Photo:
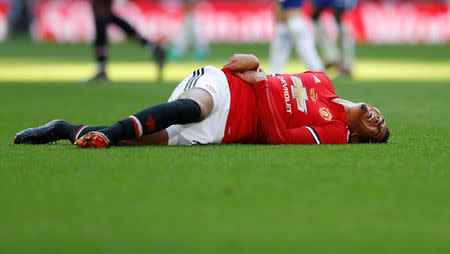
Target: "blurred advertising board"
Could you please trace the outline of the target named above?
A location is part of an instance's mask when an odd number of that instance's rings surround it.
[[[235,1],[199,1],[195,9],[195,16],[202,25],[203,34],[205,38],[213,42],[259,42],[268,41],[273,32],[273,15],[271,5],[263,4],[259,1],[250,1],[242,3]],[[36,18],[32,28],[33,37],[39,41],[87,42],[93,40],[94,32],[93,16],[88,0],[49,0],[39,2],[36,11]],[[140,33],[149,38],[156,39],[166,38],[170,39],[182,29],[183,21],[183,6],[177,1],[166,1],[131,0],[127,1],[116,1],[113,7],[115,13],[124,18],[134,25]],[[119,41],[123,39],[123,35],[115,26],[110,26],[108,31],[110,40]]]
[[[347,19],[348,23],[358,41],[373,43],[386,43],[390,44],[407,43],[450,43],[450,2],[439,1],[418,1],[370,2],[368,1],[359,3]]]
[[[0,0],[0,42],[6,39],[6,38],[8,31],[8,13],[9,7],[7,2],[5,1]]]
[[[399,44],[410,43],[450,43],[450,3],[441,1],[437,2],[429,1],[360,1],[355,9],[345,15],[344,21],[358,42]],[[240,1],[204,0],[197,3],[195,10],[195,16],[201,25],[205,39],[214,42],[258,42],[265,43],[270,41],[273,33],[275,24],[273,11],[276,0]],[[31,34],[36,41],[81,42],[89,42],[93,40],[94,32],[93,15],[88,0],[36,0],[35,17],[31,30]],[[183,14],[183,9],[179,1],[133,0],[116,0],[114,6],[114,12],[128,20],[145,36],[152,39],[171,38],[182,30]],[[6,33],[7,7],[4,0],[0,0],[0,41]],[[326,30],[333,36],[337,36],[337,30],[332,14],[329,12],[322,15]],[[111,41],[122,41],[125,37],[117,27],[109,26],[108,33]],[[311,13],[311,5],[308,1],[303,9],[308,28],[314,33],[313,27],[309,17]]]

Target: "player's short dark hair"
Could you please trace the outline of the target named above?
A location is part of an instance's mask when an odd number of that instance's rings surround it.
[[[390,136],[390,132],[388,128],[386,126],[386,132],[384,136],[380,142],[381,143],[387,143]]]
[[[378,142],[372,142],[372,141],[371,137],[359,137],[357,141],[357,143],[387,143],[390,136],[390,132],[388,128],[386,126],[386,132],[383,138]],[[350,138],[348,143],[351,143]]]

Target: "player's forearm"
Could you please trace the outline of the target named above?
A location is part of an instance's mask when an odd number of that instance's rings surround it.
[[[274,107],[272,100],[271,102],[270,88],[267,82],[262,82],[255,84],[254,89],[256,96],[257,105],[259,113],[262,131],[265,138],[265,142],[272,144],[288,144],[288,140],[286,139],[287,133],[287,129],[283,121],[283,120]]]
[[[249,71],[241,72],[234,74],[239,77],[244,81],[252,85],[265,85],[265,84],[267,81],[267,75],[262,71],[254,71],[253,70]]]
[[[224,67],[225,68],[229,68],[231,73],[243,72],[251,70],[256,70],[259,66],[259,59],[255,56],[251,54],[234,54]]]

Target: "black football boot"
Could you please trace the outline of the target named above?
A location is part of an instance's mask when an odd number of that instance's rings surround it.
[[[22,131],[17,134],[14,139],[13,144],[45,144],[57,141],[57,140],[61,139],[56,132],[57,128],[68,123],[63,120],[54,120],[44,125],[36,128],[29,128]]]

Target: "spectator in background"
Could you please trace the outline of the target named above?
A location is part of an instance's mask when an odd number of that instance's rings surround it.
[[[11,7],[9,16],[10,22],[10,30],[14,32],[27,32],[28,29],[33,20],[34,0],[10,0]]]
[[[194,14],[194,2],[199,2],[195,0],[182,0],[184,7],[184,22],[183,27],[180,33],[172,40],[171,47],[168,53],[168,61],[176,61],[184,58],[190,46],[192,46],[192,51],[189,57],[193,60],[203,60],[208,57],[210,49],[209,46],[209,42],[204,38],[201,27],[196,20]]]
[[[304,0],[279,0],[276,9],[276,25],[275,34],[270,46],[270,68],[272,73],[283,73],[284,67],[289,58],[292,45],[293,44],[296,50],[298,56],[310,71],[324,71],[324,66],[315,47],[314,39],[307,31],[305,24],[300,16],[300,12],[299,10]]]
[[[94,44],[96,61],[97,61],[97,71],[96,75],[84,83],[97,82],[103,82],[108,81],[106,66],[108,57],[107,38],[107,25],[110,23],[114,23],[126,33],[127,37],[134,39],[147,49],[152,54],[158,65],[159,69],[159,77],[162,77],[162,71],[165,61],[165,52],[162,46],[157,42],[153,42],[148,40],[138,33],[128,22],[114,14],[112,11],[112,4],[113,0],[91,0],[92,9],[94,14],[96,31]]]
[[[337,66],[339,70],[338,78],[350,77],[352,69],[354,64],[355,52],[354,40],[350,35],[342,22],[342,17],[345,11],[352,9],[356,4],[358,0],[313,0],[314,10],[312,17],[317,31],[317,39],[324,58],[326,68]],[[337,40],[335,41],[331,40],[327,35],[325,30],[320,21],[320,15],[326,8],[330,8],[333,10],[335,19],[337,23],[339,31]],[[340,47],[338,49],[338,42],[340,43]]]

